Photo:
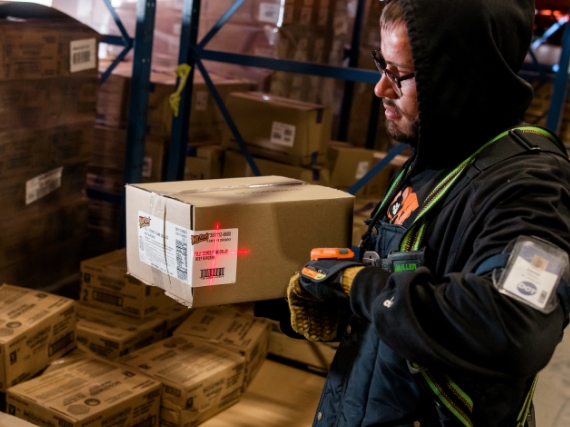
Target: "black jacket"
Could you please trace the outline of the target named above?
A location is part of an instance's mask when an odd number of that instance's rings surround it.
[[[474,274],[479,264],[502,251],[520,235],[541,237],[570,253],[570,163],[557,149],[516,152],[512,138],[506,136],[481,153],[448,195],[430,212],[424,240],[426,265],[414,271],[389,274],[377,267],[367,267],[358,274],[352,286],[350,300],[353,316],[330,370],[315,419],[315,426],[414,426],[456,426],[458,421],[448,412],[437,406],[408,367],[408,360],[451,377],[472,398],[474,426],[513,426],[534,375],[547,364],[560,338],[568,316],[563,304],[547,315],[497,291],[489,274]],[[535,4],[530,0],[401,0],[411,41],[418,94],[420,123],[419,140],[409,164],[416,182],[429,175],[422,185],[433,190],[440,178],[497,135],[519,123],[532,97],[532,87],[516,75],[530,46]],[[387,197],[392,197],[408,183],[403,182]]]

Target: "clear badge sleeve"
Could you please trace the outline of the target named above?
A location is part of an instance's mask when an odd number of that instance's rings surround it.
[[[536,237],[524,236],[519,236],[514,243],[505,250],[511,253],[504,269],[498,269],[494,271],[493,278],[494,285],[502,293],[520,301],[525,304],[545,313],[551,313],[558,304],[556,290],[562,279],[568,280],[568,254],[556,246],[546,241]]]

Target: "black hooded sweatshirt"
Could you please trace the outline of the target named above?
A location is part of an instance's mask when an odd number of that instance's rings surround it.
[[[570,253],[570,163],[558,148],[539,150],[521,149],[518,155],[511,153],[517,144],[505,136],[483,151],[442,200],[429,212],[424,240],[425,264],[416,270],[389,274],[377,267],[366,267],[354,278],[349,301],[354,315],[333,361],[315,418],[315,426],[462,426],[454,415],[435,403],[409,367],[409,361],[452,378],[473,401],[472,421],[475,426],[498,427],[514,426],[534,376],[548,363],[566,325],[568,315],[563,301],[548,315],[496,290],[491,272],[476,274],[477,267],[490,257],[503,252],[520,235],[540,237]],[[530,45],[535,9],[532,0],[401,0],[411,43],[419,105],[419,141],[410,160],[408,177],[387,196],[391,200],[398,191],[413,183],[419,195],[431,191],[447,173],[500,133],[519,124],[532,96],[532,87],[517,75]]]

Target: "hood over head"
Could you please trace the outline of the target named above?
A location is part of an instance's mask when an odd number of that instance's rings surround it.
[[[519,122],[532,99],[533,93],[532,87],[517,74],[523,63],[531,42],[535,10],[534,0],[399,0],[403,10],[411,44],[416,80],[420,124],[418,145],[415,153],[417,164],[432,168],[452,166],[467,158],[486,142],[503,131]]]

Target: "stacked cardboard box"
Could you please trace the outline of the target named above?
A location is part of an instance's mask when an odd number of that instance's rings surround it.
[[[222,177],[222,173],[225,155],[224,149],[218,144],[211,144],[189,143],[185,165],[185,173],[184,180],[218,179]]]
[[[0,68],[0,193],[4,201],[0,206],[0,218],[5,230],[11,230],[0,242],[0,281],[31,287],[46,286],[76,274],[83,251],[87,233],[86,166],[92,147],[98,84],[97,67],[97,48],[100,37],[95,31],[64,14],[39,4],[1,3],[0,36],[1,51]],[[38,231],[31,239],[28,229]],[[57,262],[47,253],[57,253]]]
[[[330,176],[329,169],[319,165],[305,167],[290,165],[257,157],[254,157],[254,161],[262,176],[271,175],[277,175],[300,180],[312,184],[330,186]],[[237,151],[229,150],[225,152],[224,168],[222,178],[246,177],[255,176],[245,156]]]
[[[3,284],[0,288],[0,353],[0,391],[4,392],[10,387],[32,378],[51,362],[76,347],[75,331],[76,321],[75,304],[73,300],[63,297],[22,287]]]
[[[328,185],[328,171],[324,166],[327,160],[327,148],[331,133],[331,110],[321,105],[269,95],[259,92],[231,93],[227,103],[228,109],[250,153],[257,158],[269,160],[269,162],[259,161],[264,165],[258,166],[262,175],[271,174],[306,180],[313,183]],[[225,160],[223,176],[227,178],[245,176],[249,174],[243,157],[227,155]],[[222,146],[229,150],[240,151],[240,146],[232,133],[227,130],[224,135]]]
[[[165,295],[163,289],[153,286],[149,286],[128,275],[126,263],[126,249],[119,249],[81,262],[81,287],[78,307],[77,338],[80,348],[108,359],[115,359],[137,349],[170,336],[175,328],[190,314],[188,309]]]
[[[7,413],[40,426],[93,427],[145,425],[143,426],[157,426],[160,415],[161,383],[154,379],[124,365],[92,356],[62,366],[24,383],[11,387],[7,393]]]
[[[270,329],[270,323],[267,319],[257,318],[248,313],[242,313],[229,306],[193,308],[187,319],[173,332],[173,336],[185,336],[199,338],[211,343],[241,354],[245,360],[245,366],[243,391],[245,391],[255,377],[267,355]]]
[[[79,302],[91,307],[132,317],[136,319],[144,319],[173,303],[172,299],[166,296],[161,288],[147,285],[127,274],[126,249],[120,249],[85,260],[80,263],[81,277],[81,294]]]
[[[162,383],[162,394],[160,416],[160,425],[168,427],[192,427],[199,424],[238,402],[242,393],[244,378],[244,357],[238,353],[200,339],[187,336],[173,336],[131,353],[119,359],[120,362],[149,376]]]

